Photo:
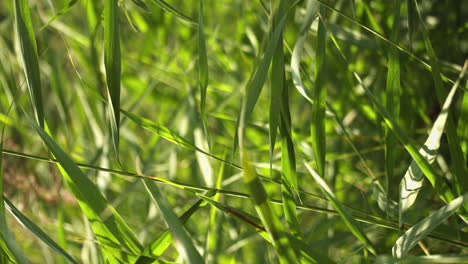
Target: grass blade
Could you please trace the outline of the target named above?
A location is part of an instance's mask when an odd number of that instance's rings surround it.
[[[44,128],[44,117],[42,97],[41,84],[36,41],[33,27],[30,14],[30,11],[27,0],[15,0],[14,5],[15,23],[16,35],[19,41],[21,54],[20,56],[23,67],[32,107],[34,112],[35,118],[40,127]]]
[[[325,156],[326,150],[325,117],[326,99],[325,78],[326,38],[326,30],[324,26],[324,17],[320,15],[325,13],[323,7],[321,7],[319,13],[320,18],[318,28],[315,71],[315,86],[313,92],[313,96],[314,104],[312,105],[311,130],[312,147],[317,168],[319,175],[324,176],[325,174]]]
[[[48,147],[57,160],[59,169],[77,200],[83,212],[89,220],[93,230],[96,236],[108,258],[111,263],[116,263],[120,261],[127,262],[136,255],[140,254],[142,247],[131,230],[113,207],[108,202],[99,191],[96,185],[92,183],[89,179],[78,167],[73,161],[42,128],[31,122],[37,133]]]
[[[335,196],[331,189],[315,170],[312,169],[309,164],[304,161],[305,166],[311,175],[318,184],[327,198],[332,204],[335,209],[343,220],[346,225],[356,238],[361,241],[368,250],[375,255],[377,254],[373,246],[363,231],[360,227],[357,222],[352,216],[335,197]]]
[[[41,27],[41,31],[47,27],[53,22],[61,16],[67,13],[78,1],[79,0],[70,0],[67,5],[57,12],[45,25]]]
[[[48,234],[35,224],[27,217],[23,214],[5,197],[3,197],[5,204],[10,212],[16,219],[17,221],[27,229],[36,237],[47,245],[52,249],[62,256],[70,263],[79,263],[72,257],[61,247],[51,238],[47,235]],[[29,263],[27,262],[19,261],[18,263]]]
[[[109,103],[108,105],[111,131],[114,149],[116,154],[117,160],[119,160],[119,144],[120,108],[121,62],[120,39],[119,35],[118,12],[117,0],[105,0],[104,13],[104,53],[107,88],[107,92]]]
[[[163,197],[155,184],[148,180],[144,180],[143,182],[150,195],[153,200],[158,206],[161,211],[164,218],[174,239],[176,247],[184,259],[186,263],[194,264],[198,264],[203,263],[203,260],[183,226],[181,222],[174,213],[167,202]]]
[[[230,162],[218,157],[203,150],[197,147],[193,144],[166,127],[160,124],[155,123],[149,120],[135,114],[129,112],[125,110],[121,109],[121,112],[132,121],[144,128],[152,132],[157,134],[163,138],[179,146],[193,150],[204,154],[219,161],[240,169],[240,167]]]
[[[437,156],[440,143],[449,114],[449,110],[451,105],[460,81],[467,69],[468,60],[458,80],[452,88],[445,101],[441,111],[434,124],[430,134],[427,139],[423,147],[418,152],[426,159],[429,164],[432,164],[435,160]],[[404,217],[408,210],[414,203],[423,184],[423,173],[414,160],[413,160],[411,164],[400,183],[399,220],[400,227],[405,221]]]
[[[312,98],[308,94],[308,92],[302,81],[301,77],[300,62],[301,60],[305,42],[311,25],[313,21],[316,17],[320,7],[319,3],[314,0],[308,0],[307,2],[306,13],[303,19],[300,32],[292,53],[291,62],[291,74],[293,82],[296,88],[304,98],[306,98],[309,102],[313,102]]]
[[[204,29],[203,16],[203,0],[199,0],[199,15],[198,28],[199,50],[199,62],[198,60],[199,71],[198,73],[200,94],[201,98],[200,103],[200,110],[202,114],[203,120],[204,118],[206,99],[206,92],[208,84],[208,68],[206,48],[205,39]]]
[[[393,46],[389,46],[388,55],[388,67],[386,85],[386,100],[385,105],[388,112],[392,115],[395,120],[398,120],[400,109],[400,70],[399,51]],[[393,147],[397,144],[397,140],[389,128],[385,127],[385,159],[386,175],[385,190],[386,200],[389,201],[391,196],[390,191],[390,185],[394,177],[394,168],[396,164],[397,152],[397,148]],[[393,3],[394,12],[393,17],[393,21],[391,39],[394,43],[398,43],[398,38],[400,30],[400,10],[401,0],[394,0]],[[385,211],[389,215],[388,201]]]
[[[468,255],[433,255],[429,256],[411,256],[400,259],[395,258],[391,256],[380,256],[376,258],[375,264],[438,264],[442,263],[447,264],[451,264],[468,263]]]
[[[158,5],[164,10],[182,20],[188,22],[192,24],[197,24],[197,22],[191,18],[179,11],[167,3],[163,0],[151,0]]]
[[[455,199],[426,218],[415,225],[398,238],[395,244],[392,249],[393,256],[397,258],[401,258],[413,247],[439,225],[447,218],[453,214],[459,208],[468,201],[468,193],[465,194]]]
[[[267,232],[278,255],[278,257],[281,263],[298,263],[298,259],[293,248],[277,215],[274,213],[268,200],[268,196],[254,169],[247,159],[246,153],[243,153],[243,167],[244,181],[251,193],[255,204],[255,208]]]

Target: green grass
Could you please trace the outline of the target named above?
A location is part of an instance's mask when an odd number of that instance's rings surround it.
[[[0,263],[306,263],[468,263],[468,95],[468,27],[465,21],[468,14],[461,1],[265,0],[254,1],[110,0],[9,0],[0,2],[0,158]]]

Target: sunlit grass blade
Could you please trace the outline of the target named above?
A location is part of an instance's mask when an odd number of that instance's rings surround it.
[[[452,112],[447,119],[446,132],[451,159],[453,159],[452,166],[453,166],[454,184],[455,191],[459,195],[467,191],[468,191],[468,181],[466,180],[467,170],[463,153],[460,147],[460,141],[456,132],[456,125],[454,119],[454,115]],[[439,61],[431,42],[428,31],[426,27],[417,2],[418,1],[414,0],[415,9],[419,19],[422,34],[432,70],[431,71],[435,87],[437,98],[441,106],[443,104],[446,94],[446,90],[443,83]]]
[[[117,160],[119,160],[119,137],[120,115],[121,73],[121,57],[120,44],[118,16],[118,9],[117,0],[105,0],[104,11],[104,56],[107,84],[107,92],[109,103],[108,105],[111,131],[114,149],[116,154]]]
[[[48,234],[35,224],[27,217],[18,210],[8,199],[4,197],[5,204],[7,208],[20,224],[30,231],[37,238],[42,241],[46,244],[52,249],[62,256],[70,263],[79,263],[72,257],[61,247],[51,238],[47,235]],[[27,262],[20,262],[18,263],[29,263]]]
[[[27,0],[15,0],[14,3],[15,25],[15,32],[20,45],[20,53],[19,55],[24,72],[31,102],[35,118],[40,127],[44,127],[44,114],[42,98],[41,84],[36,40],[30,14],[30,11]]]
[[[453,264],[468,263],[468,255],[442,255],[420,256],[410,256],[399,259],[395,258],[391,256],[377,256],[375,264],[438,264],[442,263],[447,264]]]
[[[357,222],[353,217],[343,206],[336,198],[333,192],[327,184],[316,171],[312,169],[308,163],[304,161],[304,164],[311,175],[318,184],[322,190],[325,195],[331,203],[342,219],[348,228],[358,240],[360,240],[363,244],[369,251],[375,255],[377,254],[374,247],[361,228]]]
[[[435,160],[437,156],[441,140],[448,117],[449,111],[451,105],[460,81],[467,69],[468,60],[459,78],[452,88],[447,97],[440,113],[436,120],[430,133],[423,147],[418,152],[426,159],[429,164],[432,164]],[[415,161],[413,160],[411,164],[400,183],[399,206],[399,221],[400,227],[405,221],[405,215],[409,209],[414,203],[418,195],[419,191],[422,187],[424,178],[423,173]]]
[[[162,234],[155,239],[146,246],[142,254],[139,259],[134,264],[152,263],[153,259],[161,256],[171,244],[173,242],[173,238],[170,231],[168,230]],[[178,218],[181,224],[184,225],[188,221],[191,216],[201,208],[200,205],[203,202],[200,199]]]
[[[325,174],[325,161],[326,145],[325,122],[326,94],[325,80],[326,80],[326,67],[325,63],[326,59],[326,43],[327,33],[325,28],[323,19],[326,18],[322,15],[325,14],[323,7],[321,7],[319,13],[319,21],[317,37],[317,42],[315,66],[315,85],[312,93],[314,102],[312,106],[311,129],[311,135],[312,147],[318,173],[323,177]]]
[[[467,160],[467,162],[466,166],[468,167],[468,93],[464,92],[463,95],[462,102],[460,108],[460,114],[458,122],[458,135],[460,136],[462,152],[464,153],[465,160]],[[468,90],[468,81],[466,81],[465,84],[465,89]]]
[[[133,233],[118,213],[108,202],[99,191],[97,187],[78,167],[73,161],[44,130],[31,121],[31,124],[57,160],[59,169],[78,202],[83,212],[89,220],[95,234],[103,250],[111,263],[121,261],[125,262],[129,261],[141,252],[142,247]]]
[[[417,149],[406,134],[375,96],[367,87],[363,82],[359,75],[354,71],[350,71],[358,83],[364,90],[372,102],[376,107],[377,110],[384,120],[386,124],[393,132],[400,142],[415,161],[423,172],[442,200],[447,203],[453,200],[455,196],[450,188],[446,183],[444,179],[442,179],[440,175],[436,174],[433,168],[421,154],[417,150]],[[332,40],[344,62],[348,65],[350,65],[339,44],[334,36],[330,34]],[[468,205],[463,207],[463,211],[460,215],[463,219],[468,219],[467,210],[468,212]]]
[[[295,251],[291,244],[281,223],[276,213],[272,210],[270,202],[268,200],[268,196],[254,169],[248,160],[246,152],[242,154],[242,160],[244,171],[243,170],[244,181],[250,191],[253,198],[256,210],[267,231],[281,263],[298,263],[298,259]]]
[[[181,222],[174,213],[170,207],[168,203],[163,197],[160,192],[157,186],[152,182],[148,180],[144,180],[143,182],[150,195],[153,200],[158,206],[169,229],[174,239],[176,247],[179,253],[184,259],[186,263],[193,264],[200,264],[204,262],[200,254],[196,249],[189,235],[184,228]]]
[[[200,152],[210,157],[229,165],[240,169],[240,167],[214,155],[207,152],[197,147],[193,144],[180,136],[166,127],[160,124],[155,123],[151,121],[128,111],[121,109],[121,112],[126,116],[132,121],[144,128],[152,132],[157,134],[163,138],[179,146]]]
[[[291,74],[292,80],[296,88],[304,98],[306,98],[309,102],[313,102],[313,101],[308,91],[304,85],[301,78],[301,72],[300,65],[305,42],[311,25],[313,21],[317,16],[319,9],[320,5],[314,0],[308,0],[307,3],[306,12],[303,18],[300,31],[299,36],[295,44],[291,57]]]
[[[413,247],[439,225],[447,218],[453,214],[459,208],[468,201],[468,193],[465,194],[455,199],[426,218],[415,225],[399,237],[392,249],[393,256],[397,258],[401,258]]]
[[[60,17],[68,12],[78,1],[79,0],[70,0],[67,5],[57,12],[45,25],[41,27],[41,31],[47,27],[53,22]]]
[[[389,46],[388,55],[388,66],[386,84],[386,97],[385,106],[388,112],[392,115],[394,119],[398,121],[400,109],[400,69],[399,52],[394,46]],[[397,140],[389,128],[385,127],[385,165],[386,171],[385,180],[385,192],[387,204],[391,196],[390,191],[390,185],[393,181],[397,155],[397,148],[394,147],[397,143]],[[393,21],[391,39],[394,43],[398,43],[398,38],[400,30],[400,12],[401,0],[393,0]],[[386,209],[387,214],[388,216],[388,205]]]
[[[170,13],[178,18],[182,20],[193,24],[197,24],[197,22],[191,18],[181,12],[163,0],[151,0],[158,5],[164,10]]]

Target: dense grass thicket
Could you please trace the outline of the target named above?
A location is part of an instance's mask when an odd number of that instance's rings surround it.
[[[0,263],[293,263],[468,263],[468,80],[466,76],[468,53],[468,2],[464,0],[301,0],[220,0],[1,0],[0,5],[0,129],[1,133],[0,192]]]

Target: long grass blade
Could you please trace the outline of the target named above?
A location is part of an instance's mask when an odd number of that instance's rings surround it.
[[[119,137],[120,115],[121,72],[121,57],[120,44],[118,16],[118,11],[117,0],[105,0],[104,11],[104,57],[107,82],[107,93],[109,102],[108,106],[111,131],[114,149],[116,154],[117,160],[119,160]]]
[[[400,109],[400,70],[399,51],[394,47],[389,45],[388,56],[388,65],[386,85],[386,98],[385,105],[388,112],[392,115],[395,120],[398,120]],[[387,203],[385,204],[389,205],[389,201],[391,196],[390,191],[390,185],[393,181],[397,155],[397,148],[394,147],[397,143],[397,140],[389,128],[386,126],[385,133],[385,163],[386,173],[385,192]],[[398,43],[398,38],[400,30],[400,12],[401,0],[393,0],[393,21],[391,39],[394,43]],[[388,215],[389,208],[388,205],[385,209]]]
[[[305,166],[311,175],[318,184],[322,190],[325,195],[343,220],[346,225],[356,238],[358,238],[369,251],[375,255],[377,254],[374,247],[361,228],[357,222],[353,217],[343,206],[336,198],[335,195],[328,185],[316,171],[312,169],[308,163],[304,161]]]
[[[121,112],[132,121],[144,128],[152,132],[157,134],[163,138],[179,146],[193,150],[204,154],[212,158],[229,165],[240,169],[240,167],[228,161],[218,157],[203,150],[197,147],[193,144],[184,138],[180,136],[176,133],[164,126],[151,121],[128,111],[121,109]]]
[[[108,258],[111,263],[127,262],[136,257],[142,251],[142,247],[133,233],[118,213],[108,202],[99,191],[96,185],[90,181],[88,177],[83,173],[73,161],[42,128],[31,122],[37,133],[48,147],[58,162],[59,169],[77,200],[83,212],[89,220],[95,234]]]
[[[314,155],[318,172],[323,177],[325,174],[325,158],[326,148],[325,119],[326,97],[326,90],[325,86],[326,74],[325,62],[326,58],[326,41],[327,35],[323,20],[325,19],[323,15],[325,13],[323,7],[321,7],[319,13],[320,18],[318,28],[315,71],[315,86],[313,90],[313,97],[314,103],[312,106],[311,129],[311,138]]]
[[[450,216],[464,204],[468,202],[468,193],[465,194],[453,200],[449,203],[426,218],[415,225],[398,238],[395,244],[392,249],[393,256],[397,258],[401,258],[413,247],[446,219]]]
[[[450,107],[461,79],[467,70],[468,60],[458,80],[452,88],[445,101],[441,111],[435,122],[431,131],[423,147],[418,151],[427,161],[430,165],[434,162],[437,156],[441,140],[448,117]],[[411,164],[400,183],[399,208],[399,220],[400,226],[404,224],[405,220],[405,215],[409,209],[415,202],[420,190],[422,187],[424,178],[423,173],[414,160],[413,160]]]
[[[70,263],[79,263],[71,256],[51,238],[47,234],[47,233],[40,228],[36,224],[23,214],[5,197],[3,197],[6,206],[8,210],[15,217],[17,221],[27,229],[36,237],[47,245],[52,249],[62,256]],[[23,261],[19,261],[18,263],[29,263],[27,262],[22,262],[26,260],[23,257]]]
[[[34,30],[31,19],[30,11],[27,0],[14,0],[14,7],[16,36],[19,41],[20,47],[20,57],[25,76],[30,98],[36,121],[40,127],[44,128],[44,114],[42,98],[41,84],[36,41]]]
[[[157,186],[152,182],[148,180],[144,180],[143,182],[151,197],[156,204],[157,204],[174,239],[175,243],[177,249],[184,259],[186,263],[193,264],[200,264],[204,262],[200,254],[196,249],[191,239],[188,234],[185,230],[181,222],[174,213],[170,207],[168,203],[163,197],[160,192]]]

